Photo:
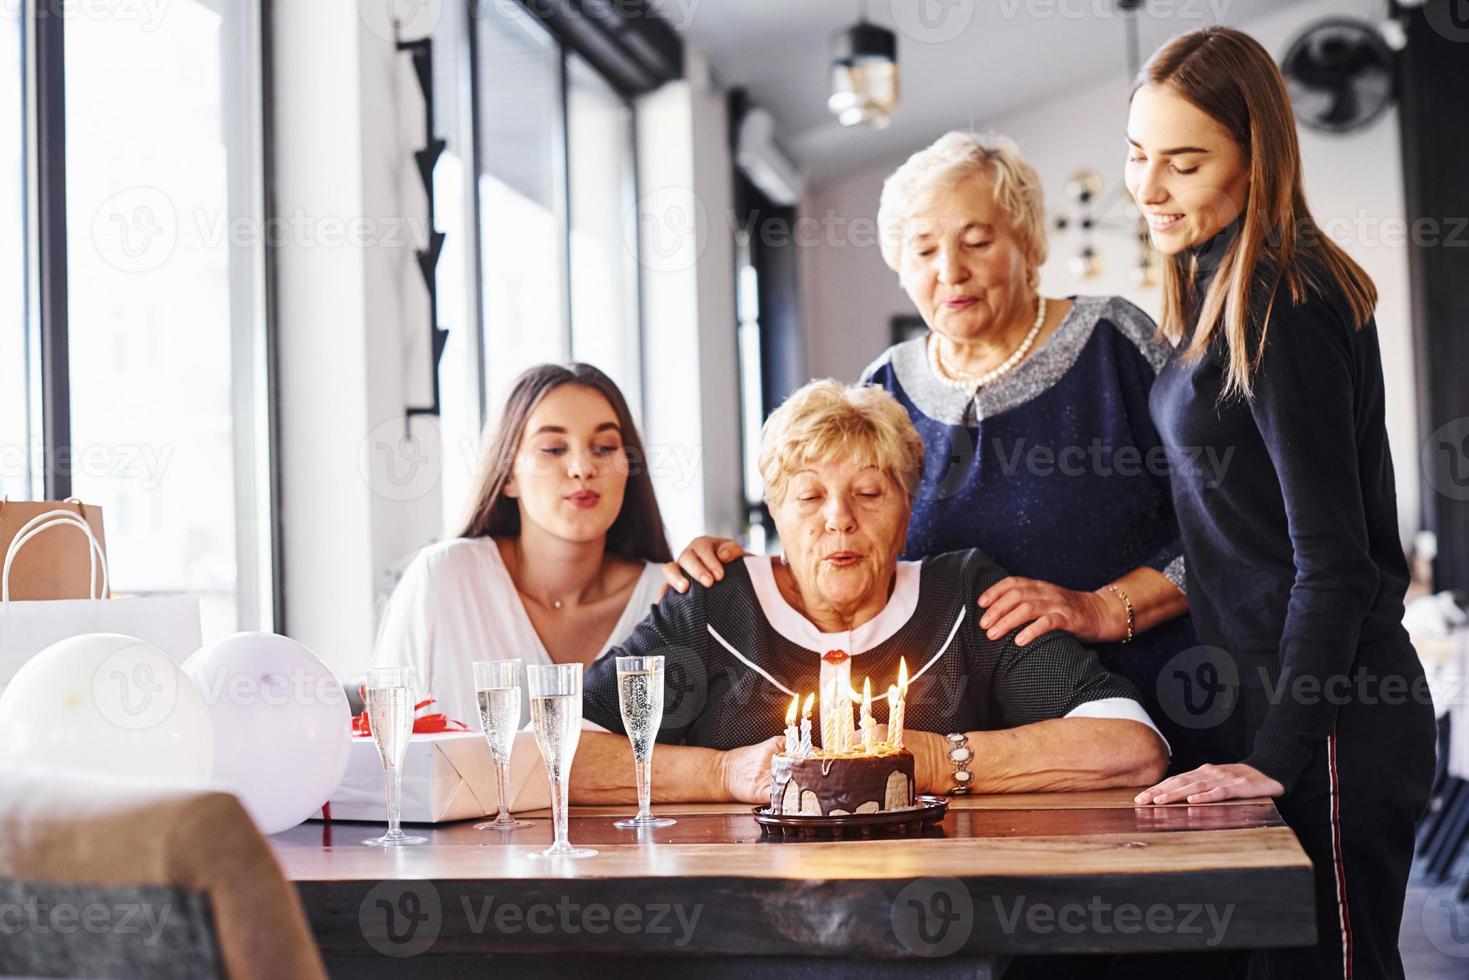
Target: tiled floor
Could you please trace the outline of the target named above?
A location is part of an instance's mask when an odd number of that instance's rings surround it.
[[[1436,884],[1428,880],[1419,872],[1410,884],[1400,934],[1400,948],[1406,975],[1411,980],[1466,980],[1469,976],[1469,902],[1457,900],[1458,892],[1469,870],[1469,860],[1461,860],[1460,865],[1446,883]]]

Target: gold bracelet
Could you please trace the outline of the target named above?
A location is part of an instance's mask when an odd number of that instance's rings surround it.
[[[1135,632],[1135,618],[1133,606],[1126,592],[1113,583],[1108,583],[1105,587],[1120,598],[1124,605],[1126,612],[1126,636],[1121,642],[1125,645],[1133,640]]]

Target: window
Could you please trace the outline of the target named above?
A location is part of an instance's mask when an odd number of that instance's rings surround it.
[[[574,359],[598,366],[618,383],[631,406],[641,403],[641,352],[637,297],[637,266],[624,225],[636,204],[631,107],[583,59],[569,56],[567,107],[570,172],[570,287]]]
[[[200,595],[205,638],[271,625],[270,526],[264,372],[258,80],[258,5],[180,0],[158,11],[155,19],[75,13],[65,21],[68,270],[72,494],[104,508],[113,587],[123,593],[179,592]]]
[[[751,229],[742,229],[736,237],[736,298],[741,417],[741,452],[746,514],[749,530],[749,548],[757,554],[765,552],[767,545],[766,524],[763,514],[763,481],[759,468],[761,432],[764,419],[764,394],[761,369],[762,355],[759,292],[759,273],[753,262],[750,245]]]
[[[484,313],[486,389],[491,416],[503,401],[515,376],[531,364],[568,359],[565,283],[564,160],[561,129],[561,57],[555,41],[526,14],[507,4],[488,4],[478,22],[478,94],[482,293]]]
[[[30,441],[28,437],[28,369],[26,177],[25,165],[26,141],[25,99],[26,95],[21,4],[0,5],[0,135],[0,224],[0,495],[26,500],[34,495],[30,483]]]
[[[642,380],[636,255],[628,246],[625,224],[635,205],[633,114],[628,99],[588,62],[563,47],[550,32],[523,10],[511,4],[486,4],[476,19],[476,106],[480,208],[480,257],[487,412],[495,414],[516,374],[535,363],[575,359],[597,365],[618,383],[636,413],[641,403]]]

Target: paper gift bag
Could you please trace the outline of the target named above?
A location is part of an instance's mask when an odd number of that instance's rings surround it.
[[[495,762],[482,732],[452,732],[412,735],[402,765],[401,820],[406,823],[437,823],[490,816],[498,812],[498,792]],[[376,745],[370,737],[353,737],[346,774],[329,801],[330,819],[387,822],[384,773]],[[514,810],[540,809],[549,805],[549,786],[533,734],[524,730],[516,735],[508,791]]]
[[[102,508],[72,499],[64,502],[0,500],[0,555],[6,555],[17,537],[58,516],[76,517],[85,522],[92,534],[86,539],[75,525],[62,526],[58,532],[38,535],[17,552],[9,575],[11,600],[25,601],[86,598],[97,594],[100,562],[105,562],[105,545]],[[97,552],[93,552],[89,544],[90,539],[97,541]]]
[[[109,594],[106,558],[90,524],[71,512],[59,509],[37,515],[20,527],[8,545],[0,571],[0,688],[4,687],[23,663],[55,642],[77,635],[101,632],[122,633],[150,643],[180,664],[202,645],[198,598],[191,596],[101,598]],[[21,553],[49,535],[70,537],[85,563],[97,562],[98,572],[91,580],[92,599],[14,601],[12,575]]]

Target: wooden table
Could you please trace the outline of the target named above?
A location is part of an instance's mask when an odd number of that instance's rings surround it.
[[[417,829],[430,843],[387,850],[362,845],[381,825],[312,822],[271,838],[288,876],[296,883],[331,971],[359,976],[484,974],[485,957],[509,959],[508,966],[543,973],[552,955],[570,972],[599,977],[668,975],[679,968],[702,977],[813,974],[988,976],[1013,954],[1209,950],[1310,944],[1315,941],[1310,862],[1268,799],[1188,807],[1134,808],[1130,790],[957,798],[940,826],[919,840],[764,841],[749,806],[708,804],[654,807],[679,821],[670,828],[632,833],[611,826],[629,807],[573,808],[571,842],[600,851],[591,859],[545,861],[526,856],[551,842],[549,819],[510,834],[474,830],[470,822]]]

